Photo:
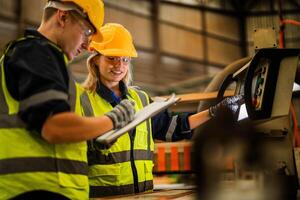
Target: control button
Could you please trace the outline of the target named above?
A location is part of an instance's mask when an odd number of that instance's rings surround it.
[[[261,96],[262,92],[262,89],[258,89],[256,92],[256,96]]]

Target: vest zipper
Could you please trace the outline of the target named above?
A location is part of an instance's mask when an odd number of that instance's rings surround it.
[[[138,180],[138,176],[136,167],[135,163],[134,152],[134,142],[136,131],[136,129],[132,129],[134,130],[130,131],[130,141],[131,145],[130,150],[130,159],[132,171],[134,183],[134,191],[135,193],[139,193]]]

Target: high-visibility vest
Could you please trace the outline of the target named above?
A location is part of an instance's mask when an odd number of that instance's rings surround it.
[[[129,133],[127,133],[118,138],[116,142],[111,147],[102,147],[94,141],[89,141],[88,155],[89,171],[90,197],[94,197],[114,195],[134,193],[138,187],[138,192],[151,191],[153,188],[153,177],[152,173],[153,165],[154,142],[152,137],[151,124],[151,120],[147,120],[136,127],[136,132],[134,140],[131,140]],[[114,108],[108,102],[96,94],[94,95],[86,92],[81,95],[81,102],[88,102],[82,107],[86,116],[99,116],[112,110]],[[136,89],[128,88],[129,94],[128,99],[135,101],[135,110],[137,111],[149,104],[149,96],[144,92]],[[134,174],[136,174],[135,179]]]
[[[87,172],[88,174],[86,153],[87,149],[86,142],[82,142],[65,144],[50,144],[42,138],[40,134],[33,131],[26,130],[25,124],[20,120],[17,113],[21,110],[33,105],[53,99],[60,99],[68,101],[73,112],[81,115],[80,98],[80,86],[75,83],[71,75],[69,83],[69,95],[56,90],[45,91],[34,95],[22,101],[18,101],[13,98],[8,91],[5,80],[4,65],[4,59],[9,49],[13,47],[16,43],[31,39],[37,39],[34,37],[27,37],[17,40],[9,45],[1,58],[1,62],[0,81],[1,85],[0,90],[0,199],[9,199],[22,193],[34,190],[45,190],[61,194],[71,199],[88,199],[88,183]],[[48,43],[59,50],[67,65],[68,60],[63,51],[53,44]]]

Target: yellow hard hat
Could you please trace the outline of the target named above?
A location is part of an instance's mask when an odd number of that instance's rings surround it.
[[[106,23],[100,30],[101,33],[104,39],[99,42],[96,40],[92,40],[89,47],[90,50],[95,50],[101,54],[107,56],[122,56],[133,57],[137,57],[137,53],[133,43],[132,37],[130,33],[126,28],[119,24],[115,23]]]
[[[48,0],[48,5],[54,2],[70,2],[74,3],[82,9],[83,14],[87,15],[88,18],[90,22],[95,27],[96,31],[92,38],[93,39],[101,41],[102,37],[101,33],[100,32],[100,28],[102,27],[104,19],[104,5],[102,1],[103,0],[59,0],[61,1],[53,0]],[[78,11],[78,9],[72,9],[72,8],[67,6],[67,7],[64,8],[70,8],[66,10],[74,10]],[[48,7],[56,7],[51,5],[51,6]]]

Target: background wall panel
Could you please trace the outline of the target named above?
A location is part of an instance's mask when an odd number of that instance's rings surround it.
[[[42,20],[42,15],[43,9],[47,1],[48,0],[28,0],[24,1],[24,0],[22,2],[23,11],[23,15],[25,20],[31,23],[35,23],[40,24],[41,18]]]
[[[202,30],[202,26],[201,11],[199,10],[182,7],[167,5],[162,4],[160,7],[160,17],[159,15],[160,20],[162,20],[187,27],[197,30]]]
[[[178,55],[196,59],[200,60],[203,59],[203,45],[202,47],[203,36],[196,33],[191,32],[167,25],[163,24],[160,24],[161,46],[162,51]]]
[[[240,58],[241,58],[241,54],[240,47],[236,45],[234,45],[227,43],[222,42],[222,41],[210,38],[208,38],[208,60],[213,63],[218,63],[226,65]]]
[[[14,18],[16,17],[15,15],[15,11],[16,1],[10,0],[0,0],[0,15],[4,17],[10,18]]]
[[[208,33],[212,33],[223,37],[229,38],[234,40],[239,41],[240,36],[239,33],[239,28],[238,19],[235,17],[226,16],[216,13],[206,12],[206,18],[207,22],[206,23],[207,31]]]
[[[112,22],[119,23],[125,26],[131,33],[134,39],[136,45],[141,47],[148,48],[152,48],[152,44],[151,25],[151,21],[152,20],[141,17],[135,15],[131,15],[123,11],[117,10],[112,8],[106,7],[105,11],[105,23]]]
[[[6,44],[10,41],[16,38],[17,36],[17,25],[12,23],[10,23],[0,22],[0,51],[2,51]]]
[[[105,9],[109,7],[120,8],[130,10],[130,12],[138,13],[144,15],[150,16],[151,15],[150,8],[151,10],[151,6],[150,1],[132,0],[103,0],[103,1],[105,5]]]

